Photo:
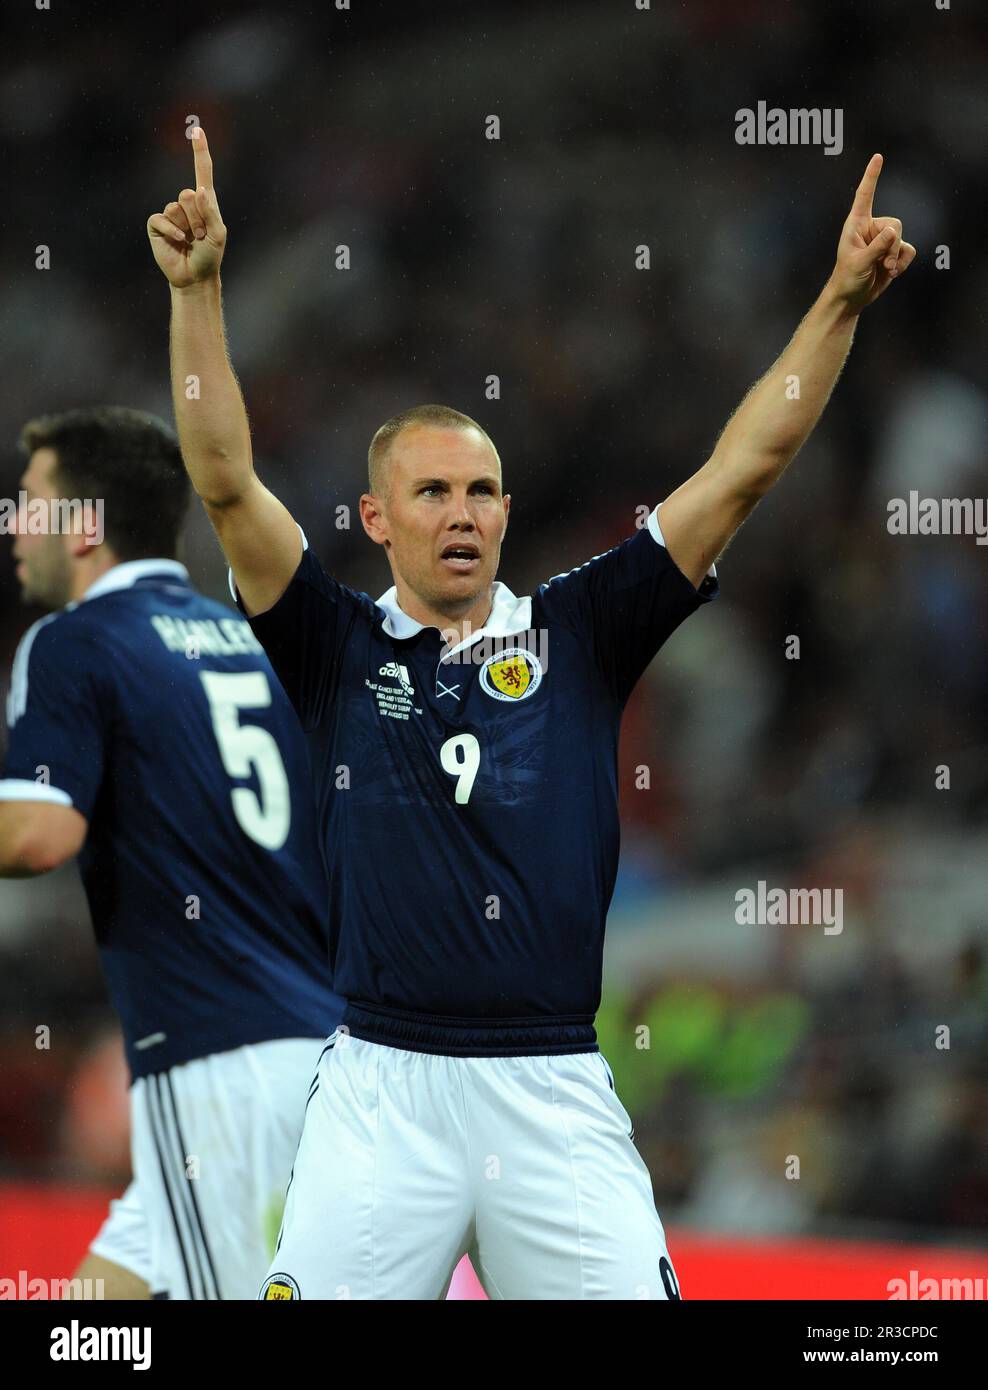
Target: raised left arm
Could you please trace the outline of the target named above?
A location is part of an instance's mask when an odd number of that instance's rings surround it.
[[[817,423],[839,377],[854,336],[858,315],[910,266],[917,249],[903,239],[900,219],[872,216],[873,197],[883,159],[879,153],[870,159],[840,237],[835,267],[825,287],[778,360],[750,391],[727,423],[708,462],[661,504],[660,525],[670,556],[695,587],[764,494],[776,483]]]

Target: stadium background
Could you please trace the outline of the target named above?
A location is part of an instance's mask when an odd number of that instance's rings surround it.
[[[783,347],[829,273],[840,227],[869,154],[886,155],[875,211],[900,215],[919,260],[863,318],[846,372],[815,436],[721,561],[722,597],[677,634],[643,678],[627,713],[622,748],[623,864],[609,924],[601,1041],[633,1118],[687,1296],[885,1295],[885,1280],[916,1267],[988,1275],[988,991],[985,835],[988,783],[985,551],[970,537],[889,536],[886,503],[909,494],[975,497],[985,489],[988,268],[981,200],[988,101],[986,26],[958,6],[694,0],[688,3],[386,5],[356,1],[350,14],[327,5],[89,6],[6,12],[0,112],[6,191],[2,236],[0,491],[17,496],[19,426],[36,413],[108,401],[169,412],[166,288],[147,248],[144,221],[192,180],[185,121],[193,113],[208,130],[230,243],[223,274],[233,358],[248,398],[259,470],[299,517],[323,562],[376,597],[391,581],[359,526],[339,529],[337,508],[356,514],[370,435],[382,420],[415,402],[443,401],[479,418],[498,444],[514,506],[500,574],[519,593],[603,550],[704,461],[726,416]],[[0,883],[0,1273],[67,1274],[128,1171],[124,1065],[73,867],[44,880]],[[758,104],[844,109],[844,151],[736,145],[734,112]],[[844,888],[845,929],[737,926],[735,892],[757,885]],[[19,606],[7,539],[0,543],[0,663],[5,681],[18,637],[38,613]],[[224,596],[222,557],[200,514],[192,514],[183,558],[203,589]],[[352,270],[334,269],[337,244],[351,246]],[[639,244],[651,247],[651,270],[633,268]],[[500,116],[501,140],[483,138],[488,115]],[[51,269],[34,269],[40,244],[51,246]],[[950,1050],[933,1045],[939,1024],[951,1026]],[[787,1155],[800,1156],[800,1180],[785,1179]],[[800,636],[800,660],[785,659],[787,636]],[[500,377],[501,399],[485,399],[488,375]],[[950,269],[934,268],[939,245],[950,246]],[[50,1050],[34,1046],[39,1025],[51,1028]]]

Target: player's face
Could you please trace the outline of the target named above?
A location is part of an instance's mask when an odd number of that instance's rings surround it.
[[[502,494],[500,462],[488,442],[476,431],[417,426],[402,431],[395,439],[389,461],[389,491],[382,510],[390,557],[397,575],[425,602],[448,611],[467,610],[488,590],[496,574],[511,500]]]
[[[55,452],[47,447],[33,452],[19,485],[25,491],[28,508],[19,514],[13,554],[16,562],[16,576],[21,588],[21,598],[26,603],[35,603],[52,610],[62,608],[70,600],[72,587],[71,536],[50,533],[48,525],[41,529],[29,510],[31,501],[39,499],[49,502],[60,495],[53,478],[57,462]],[[50,515],[47,508],[37,515]]]

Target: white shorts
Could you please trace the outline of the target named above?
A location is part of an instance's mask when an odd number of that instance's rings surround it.
[[[112,1202],[110,1214],[90,1247],[92,1252],[135,1273],[149,1285],[152,1296],[176,1299],[253,1299],[274,1250],[292,1164],[301,1130],[308,1088],[312,1082],[325,1039],[278,1039],[211,1055],[135,1081],[131,1088],[131,1144],[133,1180],[121,1199]]]
[[[631,1124],[601,1053],[479,1058],[439,1056],[365,1042],[337,1030],[321,1059],[306,1112],[277,1250],[259,1294],[260,1299],[441,1299],[459,1260],[466,1253],[491,1299],[544,1300],[680,1298],[679,1290],[654,1202],[649,1174],[630,1137]]]

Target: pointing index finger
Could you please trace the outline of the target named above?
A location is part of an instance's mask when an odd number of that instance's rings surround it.
[[[205,133],[201,127],[194,127],[191,136],[194,155],[195,175],[197,188],[202,187],[212,190],[213,184],[213,168]]]
[[[873,196],[883,164],[883,156],[879,153],[875,153],[870,159],[856,192],[854,202],[851,209],[853,215],[861,217],[871,217],[872,211]]]

